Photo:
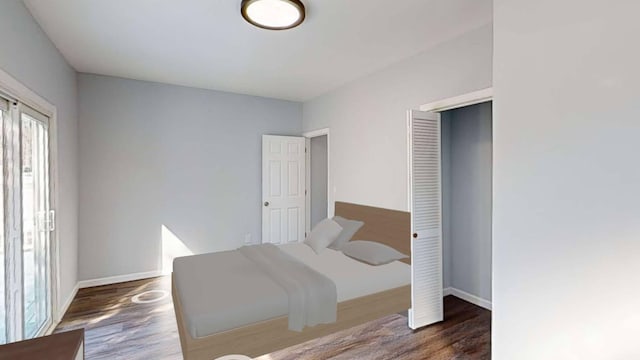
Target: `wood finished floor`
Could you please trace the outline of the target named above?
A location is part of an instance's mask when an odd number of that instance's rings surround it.
[[[170,276],[92,288],[81,289],[55,332],[85,328],[85,352],[87,360],[110,359],[178,360],[182,359],[170,291]],[[414,332],[406,326],[407,319],[401,315],[393,315],[347,330],[257,358],[257,360],[332,359],[359,359],[366,360],[399,359],[415,360],[422,359],[490,359],[490,312],[449,295],[445,300],[445,321]],[[166,290],[168,296],[159,302],[144,304],[136,304],[131,301],[131,297],[149,290]]]

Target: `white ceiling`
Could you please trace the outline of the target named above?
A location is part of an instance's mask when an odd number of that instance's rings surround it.
[[[245,22],[239,13],[241,0],[24,0],[32,14],[65,57],[77,71],[299,101],[308,100],[355,79],[375,71],[492,21],[492,0],[304,0],[308,16],[301,26],[292,30],[277,32],[258,29]]]

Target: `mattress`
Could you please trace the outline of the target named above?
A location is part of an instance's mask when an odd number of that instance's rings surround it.
[[[319,254],[315,253],[310,247],[302,243],[295,243],[280,246],[281,250],[303,262],[308,266],[333,280],[336,285],[338,298],[338,302],[341,302],[407,285],[411,283],[411,270],[410,265],[397,261],[385,265],[373,266],[360,262],[348,257],[341,252],[328,248]]]
[[[187,329],[193,338],[198,338],[247,325],[287,315],[288,309],[288,298],[286,292],[243,255],[235,250],[184,257],[175,259],[173,272],[176,290],[181,302],[183,315]],[[378,266],[371,266],[352,259],[338,251],[327,249],[318,255],[305,244],[296,243],[279,246],[281,250],[303,262],[308,266],[331,279],[336,284],[338,303],[410,284],[410,265],[399,262]]]

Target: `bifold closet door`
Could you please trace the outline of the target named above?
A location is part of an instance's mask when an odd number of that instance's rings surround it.
[[[440,114],[411,110],[408,115],[409,173],[409,200],[411,211],[411,266],[412,288],[411,295],[412,307],[409,311],[409,325],[413,330],[443,320],[442,237],[441,132]]]

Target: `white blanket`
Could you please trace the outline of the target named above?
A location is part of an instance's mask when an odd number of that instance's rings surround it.
[[[252,246],[242,247],[238,251],[264,271],[271,279],[286,291],[288,298],[288,313],[289,329],[295,331],[302,331],[304,327],[335,322],[337,315],[337,290],[334,282],[324,275],[317,272],[291,256],[285,253],[273,244],[263,244]]]

